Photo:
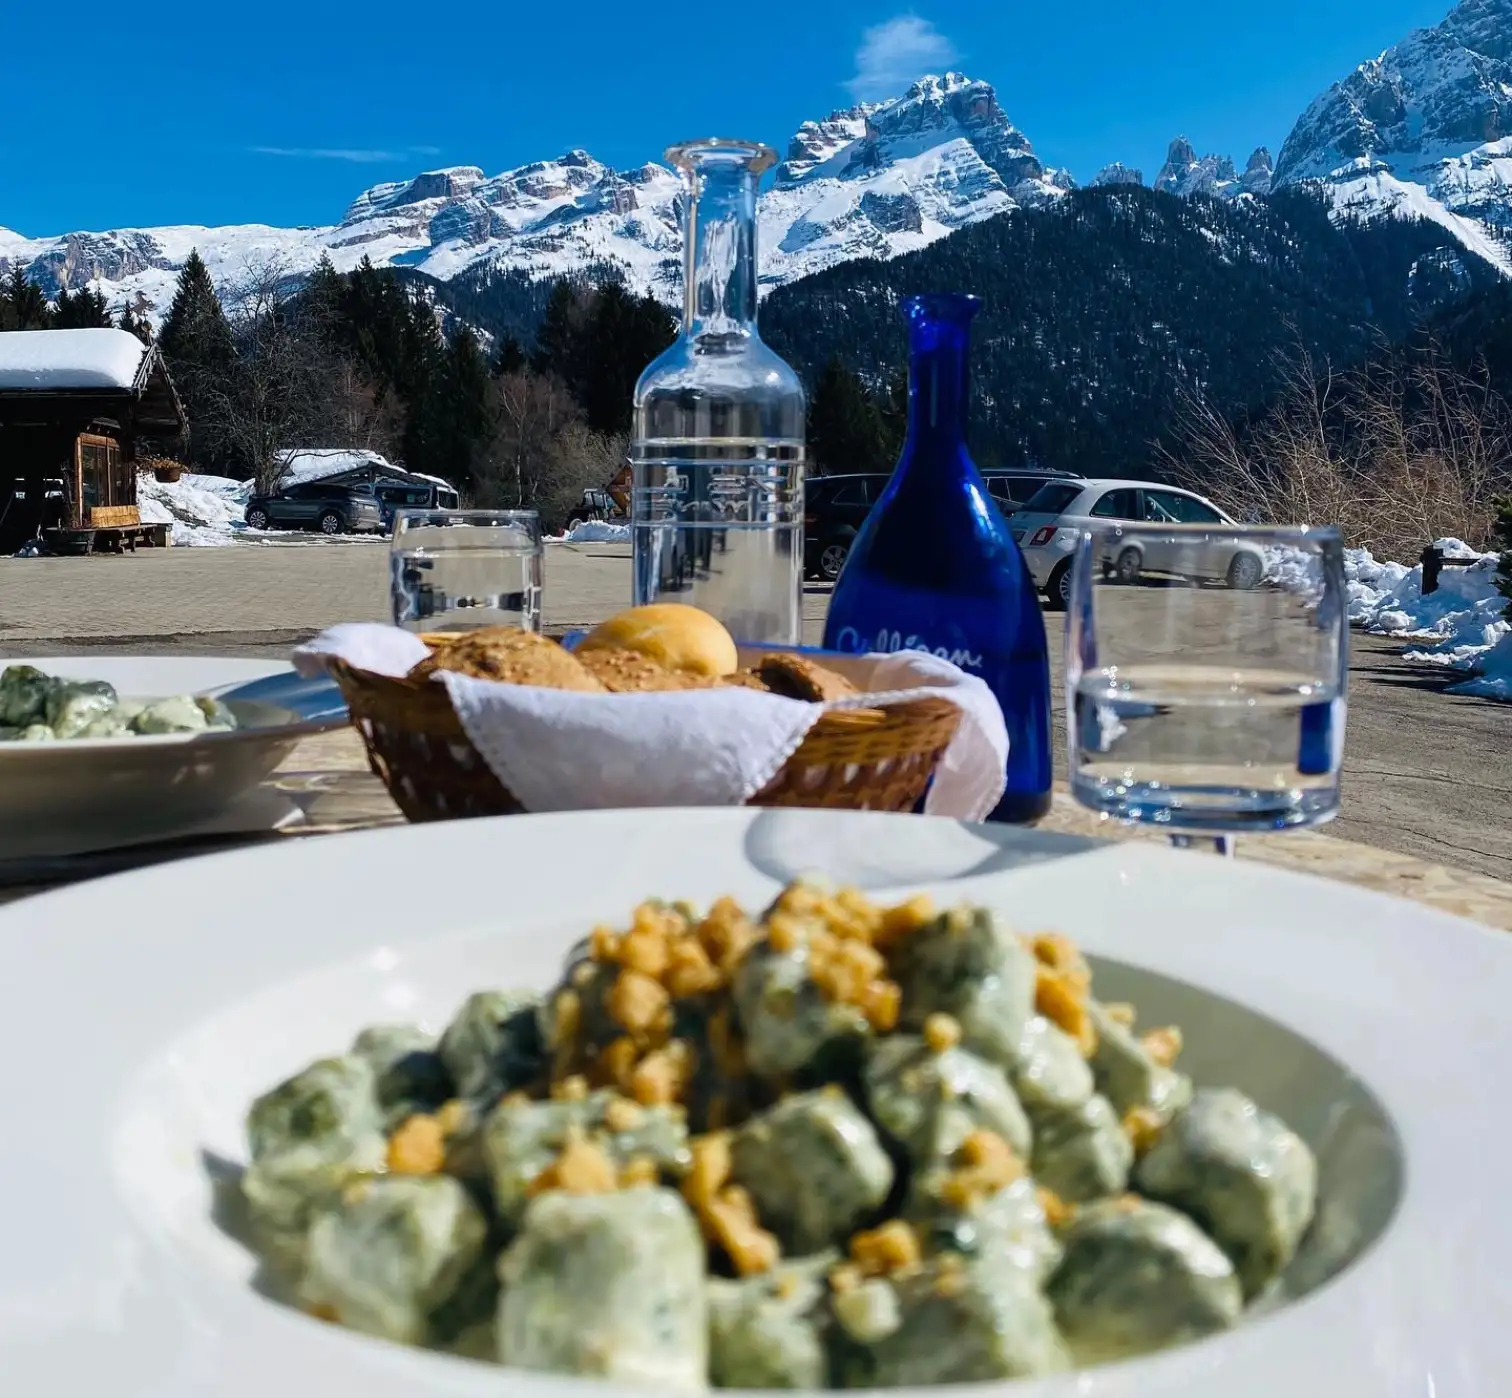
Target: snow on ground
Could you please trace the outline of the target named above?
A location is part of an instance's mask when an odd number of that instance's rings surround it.
[[[546,542],[553,543],[626,543],[630,542],[629,524],[600,521],[585,521],[576,525],[569,531],[561,535],[547,537]]]
[[[1426,597],[1421,594],[1422,568],[1376,560],[1367,549],[1345,551],[1350,619],[1376,634],[1423,639],[1431,644],[1406,653],[1406,658],[1471,672],[1473,677],[1450,687],[1450,692],[1512,701],[1512,626],[1504,614],[1508,602],[1496,588],[1497,554],[1478,554],[1458,539],[1436,541],[1446,558],[1474,558],[1471,566],[1442,569],[1437,590]]]
[[[138,503],[143,524],[172,524],[171,539],[175,546],[215,547],[232,545],[303,546],[312,544],[386,542],[383,534],[326,536],[311,532],[284,530],[253,530],[245,523],[244,514],[252,483],[217,476],[186,473],[175,483],[160,482],[148,472],[138,475]]]

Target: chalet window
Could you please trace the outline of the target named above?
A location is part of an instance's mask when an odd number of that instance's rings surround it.
[[[87,435],[79,437],[80,503],[84,510],[131,503],[131,484],[124,474],[130,463],[123,462],[118,443],[108,438]]]

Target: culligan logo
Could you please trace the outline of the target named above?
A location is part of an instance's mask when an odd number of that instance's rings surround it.
[[[965,648],[934,647],[924,638],[916,634],[905,637],[901,632],[884,627],[871,642],[866,642],[856,628],[847,626],[839,632],[838,647],[842,652],[859,653],[894,653],[906,650],[922,651],[946,660],[967,671],[980,671],[984,664],[982,656]]]

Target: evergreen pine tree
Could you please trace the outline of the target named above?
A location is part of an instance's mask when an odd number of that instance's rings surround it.
[[[432,419],[426,443],[428,462],[423,468],[460,484],[469,479],[474,451],[487,435],[490,425],[491,386],[488,363],[471,328],[462,327],[438,357],[429,403]]]
[[[4,328],[26,330],[47,328],[50,316],[47,300],[41,288],[27,277],[26,272],[20,261],[12,262],[9,275],[0,294],[0,301],[3,305]]]
[[[619,283],[608,283],[594,292],[578,342],[577,371],[582,376],[578,384],[562,374],[579,400],[590,429],[606,434],[628,433],[631,426],[634,386],[649,362],[672,342],[676,328],[668,311],[652,298],[631,296]]]
[[[494,358],[493,371],[496,377],[520,372],[526,367],[527,359],[520,342],[513,335],[506,335],[500,341]]]
[[[576,398],[581,396],[586,376],[582,370],[583,351],[582,312],[579,293],[569,281],[562,279],[554,285],[537,334],[536,348],[530,362],[531,369],[538,374],[551,373],[562,379]]]
[[[302,313],[322,341],[332,345],[341,338],[347,289],[347,283],[335,269],[327,254],[323,254],[305,283],[300,296]]]
[[[174,297],[163,326],[159,342],[164,354],[177,373],[188,375],[201,371],[212,372],[222,369],[232,356],[233,349],[230,331],[222,306],[207,269],[197,250],[192,250],[180,273]]]
[[[65,287],[60,289],[52,310],[50,321],[53,328],[109,328],[113,325],[103,293],[86,288],[71,296]]]
[[[227,466],[229,449],[209,420],[208,406],[213,392],[224,391],[236,357],[231,331],[205,264],[194,249],[183,266],[159,342],[181,398],[189,426],[190,458],[199,466],[213,470]]]
[[[832,357],[821,372],[815,387],[809,411],[808,440],[813,458],[821,472],[838,473],[885,471],[892,465],[885,455],[881,417],[860,379],[836,357]]]

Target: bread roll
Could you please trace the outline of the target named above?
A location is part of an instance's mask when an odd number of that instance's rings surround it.
[[[410,678],[424,678],[441,669],[477,678],[515,684],[582,692],[604,692],[605,686],[572,655],[555,642],[541,635],[514,628],[496,627],[465,633],[437,647],[410,671]]]
[[[622,611],[601,624],[580,643],[579,652],[610,649],[635,651],[671,670],[712,679],[735,672],[739,663],[734,639],[718,620],[695,607],[677,604],[652,604]]]

